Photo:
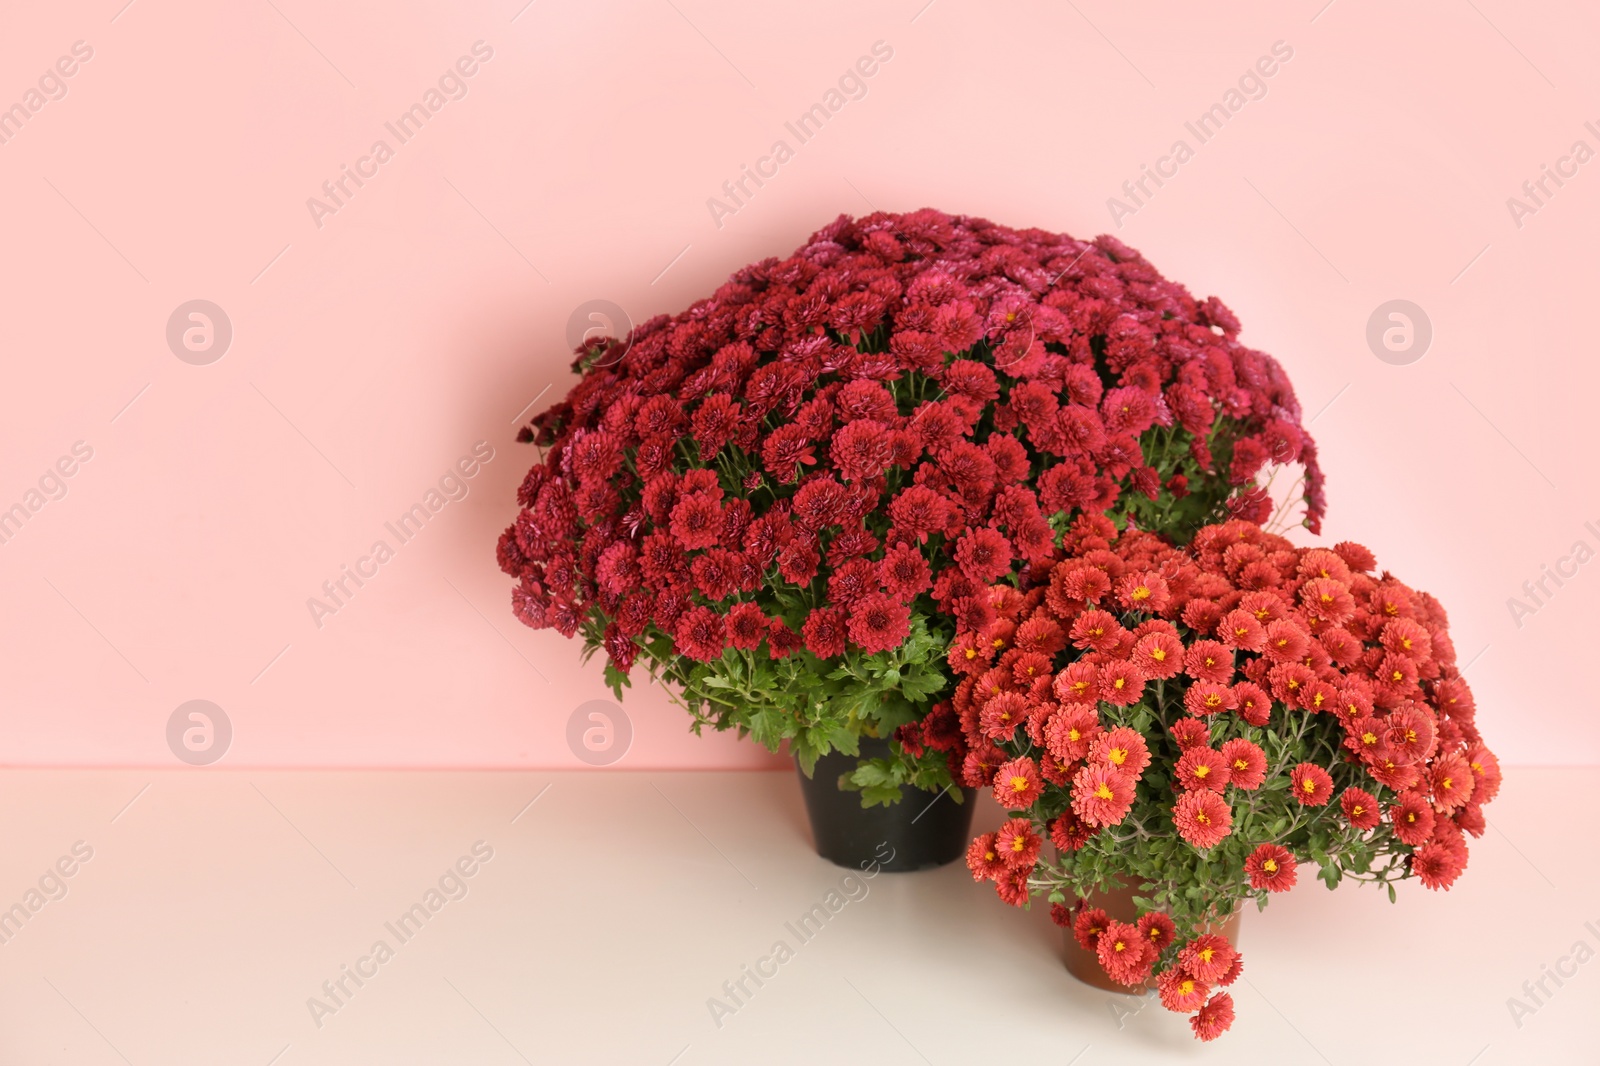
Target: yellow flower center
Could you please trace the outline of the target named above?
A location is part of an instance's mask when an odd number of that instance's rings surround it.
[[[1275,873],[1278,869],[1278,865],[1274,859],[1268,858],[1262,864],[1263,870],[1268,873]]]
[[[1150,652],[1150,657],[1157,662],[1163,662],[1167,656],[1163,648],[1157,647]]]
[[[1110,800],[1114,798],[1114,793],[1105,782],[1101,782],[1097,787],[1095,791],[1096,797],[1105,800]]]
[[[1026,792],[1029,786],[1028,778],[1021,776],[1013,776],[1009,781],[1014,792],[1019,793]]]
[[[1146,586],[1140,585],[1135,588],[1132,592],[1131,597],[1134,601],[1141,601],[1149,598],[1152,594],[1150,589]]]
[[[1195,767],[1193,771],[1194,775],[1198,778],[1204,778],[1209,774],[1210,770],[1209,766],[1202,764]]]
[[[1111,762],[1119,766],[1123,765],[1127,758],[1129,753],[1127,749],[1113,747],[1108,750],[1108,757]]]
[[[1314,780],[1308,778],[1303,781],[1302,786],[1303,791],[1310,793],[1314,792],[1316,789],[1316,784]]]

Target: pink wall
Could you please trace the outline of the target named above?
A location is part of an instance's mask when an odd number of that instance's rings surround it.
[[[570,711],[607,693],[566,640],[516,624],[492,552],[531,454],[511,441],[516,415],[567,387],[564,329],[574,307],[599,296],[642,318],[680,308],[748,260],[785,252],[838,213],[929,206],[1086,235],[1112,230],[1198,294],[1218,293],[1245,321],[1244,339],[1286,363],[1314,426],[1329,474],[1332,538],[1360,537],[1396,572],[1445,601],[1477,690],[1485,733],[1508,762],[1593,763],[1600,754],[1592,666],[1600,561],[1587,564],[1518,628],[1506,600],[1581,539],[1600,550],[1600,480],[1593,476],[1596,372],[1588,326],[1600,225],[1600,161],[1587,163],[1519,226],[1506,201],[1579,140],[1600,151],[1600,80],[1588,54],[1600,17],[1575,2],[1527,10],[1512,4],[1239,3],[1223,14],[1105,3],[829,2],[775,7],[721,2],[350,4],[95,0],[0,15],[0,107],[18,101],[80,40],[94,51],[0,147],[2,198],[0,508],[19,501],[80,440],[94,453],[0,550],[0,759],[12,764],[173,765],[167,721],[184,700],[214,700],[234,731],[223,766],[578,766],[565,737]],[[894,58],[736,214],[714,221],[705,201],[760,156],[878,40]],[[320,629],[305,602],[357,559],[478,440],[495,456]],[[661,694],[646,688],[626,701],[635,736],[624,767],[754,766],[766,757],[727,738],[696,740]],[[1380,362],[1364,340],[1372,310],[1397,297],[1424,307],[1435,335],[1424,358],[1407,366]],[[224,308],[234,333],[222,359],[198,366],[176,358],[164,335],[174,308],[196,298]],[[1294,53],[1207,144],[1184,129],[1279,40]],[[407,144],[384,129],[479,40],[494,52]],[[1106,201],[1182,137],[1195,155],[1116,229]],[[306,201],[383,138],[394,152],[337,212],[314,220]]]

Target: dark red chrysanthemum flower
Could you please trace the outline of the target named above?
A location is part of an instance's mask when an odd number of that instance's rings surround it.
[[[910,612],[905,604],[885,594],[875,592],[862,597],[850,607],[848,626],[850,639],[870,654],[889,650],[899,646],[910,633]]]
[[[722,618],[708,608],[702,606],[691,608],[680,617],[675,632],[676,646],[679,651],[697,661],[708,662],[721,657],[726,646],[726,634]]]
[[[728,642],[732,647],[748,650],[757,648],[768,632],[769,621],[758,605],[754,603],[746,602],[734,606],[726,618],[726,630]]]
[[[990,528],[971,529],[957,541],[954,556],[962,571],[974,581],[987,582],[1009,572],[1013,558],[1011,545],[1004,536]]]
[[[833,608],[819,608],[811,612],[802,626],[805,647],[821,660],[841,655],[845,649],[846,628],[843,613]]]

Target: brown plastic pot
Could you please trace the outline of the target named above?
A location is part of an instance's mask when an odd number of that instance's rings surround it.
[[[1102,990],[1127,994],[1138,994],[1146,987],[1154,989],[1156,982],[1152,979],[1144,986],[1126,986],[1113,981],[1101,966],[1095,953],[1080,947],[1071,928],[1065,928],[1065,962],[1067,971],[1083,983]],[[1111,891],[1092,893],[1085,901],[1089,907],[1102,908],[1110,918],[1131,924],[1137,920],[1138,910],[1133,901],[1134,889],[1130,887]],[[1212,923],[1201,928],[1200,933],[1220,933],[1236,949],[1242,913],[1236,909],[1232,915],[1222,923]]]

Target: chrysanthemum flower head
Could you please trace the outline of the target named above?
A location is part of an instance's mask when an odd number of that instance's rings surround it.
[[[1139,985],[1148,978],[1153,961],[1153,953],[1135,925],[1114,920],[1109,922],[1106,929],[1097,941],[1097,954],[1101,966],[1112,979],[1126,986]]]
[[[1084,907],[1077,915],[1073,923],[1074,936],[1078,944],[1086,950],[1096,951],[1100,937],[1108,927],[1110,920],[1106,912],[1099,908]]]
[[[1023,810],[1032,805],[1042,792],[1042,785],[1037,767],[1032,759],[1024,756],[1010,760],[1000,765],[993,780],[993,791],[996,801],[1006,808],[1013,810]]]
[[[1235,1018],[1235,1013],[1231,994],[1227,992],[1217,992],[1190,1019],[1191,1026],[1199,1039],[1208,1042],[1220,1036],[1230,1028]]]
[[[1148,911],[1138,919],[1137,926],[1142,937],[1158,952],[1163,951],[1175,939],[1176,927],[1171,916],[1159,911]]]
[[[1189,973],[1208,984],[1216,984],[1229,969],[1237,953],[1223,936],[1208,933],[1197,936],[1186,944],[1180,951],[1178,957],[1179,964]]]
[[[1228,768],[1230,785],[1251,792],[1260,787],[1265,778],[1267,766],[1266,756],[1260,747],[1251,741],[1243,738],[1235,738],[1225,742],[1219,751]]]
[[[1164,1007],[1169,1010],[1180,1013],[1188,1013],[1198,1010],[1205,1002],[1211,988],[1188,973],[1181,967],[1174,966],[1164,971],[1158,977],[1158,994]]]
[[[1231,809],[1216,792],[1205,789],[1183,793],[1173,808],[1173,820],[1179,834],[1189,843],[1197,848],[1209,850],[1227,836],[1231,829],[1232,820]]]
[[[1376,799],[1369,793],[1361,789],[1353,787],[1346,789],[1340,799],[1341,809],[1347,821],[1356,829],[1366,830],[1376,827],[1381,821],[1381,810]]]
[[[1150,763],[1150,753],[1144,737],[1134,729],[1119,725],[1095,740],[1088,753],[1088,761],[1092,763],[1104,763],[1136,780]]]
[[[1043,840],[1033,829],[1032,823],[1027,818],[1011,818],[997,831],[995,845],[1006,865],[1011,868],[1031,870],[1037,859]]]
[[[967,865],[975,881],[991,880],[1006,869],[1006,862],[997,845],[997,833],[985,833],[973,839],[969,845],[966,857]]]
[[[1280,845],[1268,842],[1260,845],[1246,858],[1245,867],[1252,888],[1276,892],[1286,891],[1295,885],[1297,878],[1297,865],[1293,855],[1288,849]]]
[[[1082,767],[1073,778],[1071,803],[1073,812],[1084,822],[1091,826],[1100,827],[1115,825],[1121,822],[1131,807],[1135,796],[1135,786],[1128,774],[1107,762],[1091,762]]]
[[[1322,767],[1312,763],[1299,763],[1290,772],[1291,793],[1298,802],[1306,806],[1320,806],[1327,803],[1332,794],[1333,782],[1331,775]]]
[[[1177,786],[1185,790],[1204,789],[1222,792],[1228,783],[1230,774],[1229,765],[1222,753],[1207,746],[1193,746],[1184,751],[1174,768],[1174,779]]]

